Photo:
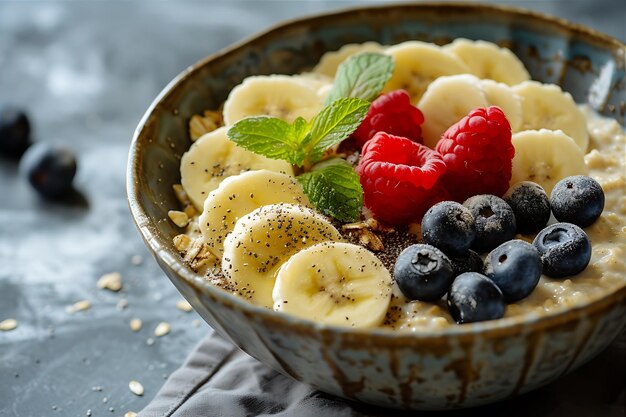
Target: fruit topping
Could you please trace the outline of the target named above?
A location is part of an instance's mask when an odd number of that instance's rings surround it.
[[[592,252],[591,243],[586,233],[579,227],[570,223],[555,223],[542,230],[534,239],[533,244],[540,253],[543,266],[543,273],[548,276],[555,278],[559,278],[574,275],[584,270],[590,261]]]
[[[539,185],[533,182],[527,181],[522,181],[511,187],[503,197],[513,210],[515,216],[517,227],[517,232],[524,234],[533,233],[537,232],[546,226],[550,217],[551,212],[550,201],[544,189]]]
[[[457,276],[465,272],[477,272],[482,273],[483,269],[483,261],[480,255],[476,252],[470,249],[463,256],[455,257],[449,257],[452,265],[454,276]]]
[[[21,159],[20,164],[20,172],[30,183],[36,191],[46,198],[58,198],[68,193],[72,188],[72,184],[77,168],[77,164],[74,154],[69,150],[41,143],[33,146],[27,150]]]
[[[214,255],[221,257],[223,253],[223,244],[226,237],[233,229],[238,219],[260,207],[272,204],[285,203],[310,206],[310,203],[299,184],[293,176],[264,169],[250,171],[229,177],[222,181],[216,189],[210,192],[204,204],[205,208],[199,218],[198,224],[204,241]]]
[[[429,209],[425,214],[421,223],[424,242],[437,247],[449,256],[463,256],[469,250],[476,235],[476,230],[474,218],[469,209],[458,203],[453,201],[444,201],[436,204]]]
[[[449,290],[447,300],[450,313],[455,321],[459,324],[498,319],[503,317],[506,305],[503,294],[494,282],[482,274],[474,272],[467,272],[456,277]]]
[[[0,107],[0,154],[13,157],[20,157],[30,145],[30,124],[26,115],[22,110],[11,106]]]
[[[537,81],[528,80],[520,83],[512,87],[514,92],[521,97],[523,120],[520,130],[548,129],[555,131],[559,130],[572,139],[583,153],[587,151],[589,144],[589,135],[587,129],[586,119],[583,113],[578,107],[571,94],[562,90],[560,86],[553,84],[544,84]]]
[[[516,230],[516,223],[514,213],[510,206],[502,199],[494,195],[488,195],[484,194],[471,197],[462,204],[468,208],[474,217],[476,229],[476,236],[471,247],[478,252],[486,252],[507,241],[514,237]]]
[[[572,223],[583,228],[588,226],[595,222],[602,212],[604,207],[605,199],[604,193],[599,183],[591,177],[580,175],[567,177],[563,179],[556,184],[552,191],[550,199],[553,214],[558,221]]]
[[[508,121],[500,108],[492,106],[487,108],[477,108],[447,130],[437,144],[436,149],[443,157],[447,167],[447,171],[443,178],[443,183],[454,200],[462,201],[471,196],[479,194],[493,194],[499,196],[503,195],[508,188],[511,177],[512,160],[515,153],[511,140],[511,129]]]
[[[293,255],[301,250],[321,242],[341,240],[341,235],[327,219],[311,209],[303,206],[281,203],[263,206],[240,218],[236,223],[231,233],[228,234],[223,244],[222,271],[225,277],[241,296],[248,298],[253,304],[272,308],[274,303],[272,295],[277,269]]]
[[[531,181],[539,184],[549,196],[555,184],[560,180],[568,176],[577,175],[586,175],[589,171],[585,163],[584,154],[572,138],[561,131],[542,129],[518,132],[511,137],[515,150],[515,155],[512,162],[512,168],[511,185],[523,181]]]
[[[433,301],[440,299],[448,290],[454,278],[452,266],[448,257],[441,251],[434,246],[422,244],[416,244],[408,247],[401,252],[397,259],[394,269],[394,277],[402,293],[410,300]]]
[[[379,220],[391,224],[400,224],[407,223],[413,220],[420,220],[427,209],[435,203],[446,199],[446,193],[439,180],[446,168],[442,158],[438,153],[423,145],[404,138],[379,132],[364,147],[356,170],[360,177],[360,181],[364,192],[364,203],[374,214]]]
[[[407,92],[403,90],[396,90],[383,94],[373,101],[363,122],[352,135],[356,140],[360,148],[377,133],[382,132],[407,138],[416,142],[422,143],[421,133],[421,129],[420,125],[424,122],[424,117],[421,111],[410,103],[410,98]]]
[[[522,299],[528,296],[534,289],[538,283],[542,273],[542,264],[540,255],[536,248],[531,244],[521,240],[515,239],[502,244],[490,252],[486,258],[484,268],[484,274],[496,284],[503,294],[506,302],[511,303]]]
[[[389,272],[375,255],[361,246],[342,242],[323,242],[302,250],[290,257],[288,261],[281,266],[276,275],[276,282],[272,293],[274,310],[286,312],[299,317],[311,319],[318,323],[365,328],[375,327],[381,324],[385,317],[391,298],[391,290],[392,280]]]

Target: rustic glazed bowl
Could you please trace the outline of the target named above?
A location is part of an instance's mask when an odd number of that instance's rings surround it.
[[[623,123],[625,108],[624,44],[600,33],[550,17],[507,7],[444,3],[362,8],[288,22],[204,59],[177,76],[154,101],[137,128],[131,146],[128,167],[128,196],[132,214],[141,234],[161,267],[188,301],[215,330],[255,358],[285,374],[331,394],[355,400],[392,407],[419,409],[444,409],[470,407],[514,396],[548,383],[592,358],[610,343],[626,323],[626,286],[588,305],[545,316],[529,315],[454,327],[441,331],[400,334],[385,329],[363,330],[327,326],[250,305],[245,301],[209,284],[183,264],[171,240],[179,232],[167,219],[167,211],[178,206],[171,186],[180,182],[179,159],[190,145],[187,128],[191,115],[220,106],[233,86],[250,74],[295,73],[311,67],[323,53],[351,42],[377,41],[387,45],[411,39],[445,43],[457,37],[490,40],[510,47],[523,61],[534,79],[559,84],[580,102],[587,102],[598,111]]]

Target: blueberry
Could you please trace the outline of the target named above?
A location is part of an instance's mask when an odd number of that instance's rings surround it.
[[[396,261],[394,268],[394,277],[400,289],[405,296],[411,300],[432,301],[440,299],[448,290],[454,278],[450,261],[448,257],[441,251],[434,246],[423,244],[416,244],[408,247],[401,252]]]
[[[0,153],[8,156],[17,157],[21,156],[30,145],[30,123],[25,113],[21,110],[17,108],[9,106],[0,108]]]
[[[455,321],[459,324],[497,319],[503,317],[506,305],[503,294],[493,281],[479,273],[473,272],[468,272],[460,275],[453,281],[448,294],[447,301],[450,313]]]
[[[41,195],[47,198],[57,198],[69,192],[72,188],[72,183],[77,168],[75,156],[71,151],[65,149],[54,147],[42,143],[33,146],[25,153],[20,162],[20,172]]]
[[[483,272],[483,261],[479,254],[472,250],[468,250],[463,256],[455,257],[449,257],[452,265],[453,273],[455,277],[465,272]]]
[[[555,223],[542,230],[534,239],[533,244],[540,253],[543,266],[543,273],[551,277],[558,278],[574,275],[585,269],[590,260],[592,251],[590,240],[584,231],[579,227],[570,223]]]
[[[489,253],[485,260],[484,270],[484,274],[496,284],[504,295],[506,302],[511,303],[522,299],[528,296],[534,289],[537,285],[542,273],[542,263],[540,255],[537,249],[531,244],[521,240],[516,239],[503,243]]]
[[[432,206],[423,217],[421,225],[423,238],[426,243],[435,246],[450,256],[460,256],[466,253],[470,247],[476,235],[475,222],[471,212],[465,206],[453,201],[443,201]]]
[[[599,183],[591,177],[580,175],[564,178],[556,184],[552,191],[550,199],[553,214],[558,221],[572,223],[583,228],[592,224],[601,214],[603,210],[605,202],[605,198],[604,193]]]
[[[549,220],[551,212],[550,201],[544,189],[539,185],[533,182],[528,181],[524,181],[516,184],[507,191],[503,198],[511,207],[515,216],[517,228],[517,232],[522,234],[535,233],[545,227]]]
[[[476,236],[471,248],[480,253],[489,251],[500,244],[513,238],[516,232],[516,224],[514,212],[508,204],[502,199],[496,196],[483,194],[471,197],[462,204],[468,208],[474,217],[476,228]]]

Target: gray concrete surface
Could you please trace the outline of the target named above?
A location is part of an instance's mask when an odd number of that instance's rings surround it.
[[[0,1],[0,101],[23,105],[32,117],[35,141],[63,143],[78,152],[79,168],[76,184],[80,193],[66,203],[43,202],[17,177],[16,163],[0,158],[0,320],[11,317],[20,321],[17,330],[0,333],[0,416],[87,416],[122,416],[128,410],[139,411],[156,393],[166,377],[181,364],[192,346],[211,329],[194,313],[184,313],[174,307],[180,296],[145,250],[128,212],[124,190],[126,155],[132,132],[147,106],[166,83],[189,64],[241,38],[288,17],[349,6],[359,2],[283,1],[181,2],[123,1]],[[624,380],[623,338],[589,365],[564,380],[512,403],[518,410],[525,402],[546,404],[534,409],[544,416],[576,415],[575,410],[591,410],[605,416],[625,415],[623,392],[613,386]],[[598,28],[623,40],[626,36],[626,9],[613,1],[567,1],[506,2],[549,12]],[[121,272],[125,286],[118,294],[96,288],[97,278],[107,272]],[[69,315],[65,307],[85,298],[93,303],[90,310]],[[151,334],[159,321],[167,321],[173,326],[170,334],[159,339]],[[135,396],[126,387],[131,379],[139,380],[145,387],[144,397]],[[127,323],[133,316],[143,320],[143,330],[133,334]],[[144,258],[139,266],[130,262],[133,255]],[[121,300],[128,301],[125,310],[117,307]]]

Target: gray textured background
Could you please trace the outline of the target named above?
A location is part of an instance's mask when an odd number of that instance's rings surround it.
[[[77,152],[80,164],[76,184],[80,194],[64,204],[42,202],[17,176],[16,163],[0,158],[0,321],[11,316],[20,321],[17,330],[0,333],[0,416],[84,416],[90,409],[93,416],[121,416],[128,410],[138,411],[153,397],[167,376],[180,365],[189,351],[210,330],[195,313],[184,313],[174,307],[179,295],[148,255],[131,220],[125,198],[124,180],[127,149],[133,130],[148,105],[166,83],[187,66],[229,44],[285,18],[344,7],[365,2],[277,1],[188,2],[116,1],[0,1],[0,101],[18,104],[28,109],[37,141],[66,144]],[[596,360],[567,379],[528,396],[528,401],[547,403],[540,410],[546,416],[592,412],[578,403],[595,404],[593,415],[619,415],[624,398],[612,398],[612,385],[624,380],[623,338]],[[626,7],[617,0],[510,1],[506,2],[552,13],[599,29],[622,40],[626,39]],[[97,289],[95,283],[102,274],[117,271],[123,275],[124,288],[119,294]],[[64,307],[85,298],[94,304],[88,311],[68,315]],[[171,323],[173,332],[162,338],[153,337],[154,326],[162,319]],[[147,391],[143,397],[134,396],[126,387],[131,378],[141,381]],[[127,327],[130,317],[141,317],[145,327],[136,334]],[[145,258],[141,266],[130,263],[133,254]],[[125,310],[115,308],[121,298],[129,302]]]

